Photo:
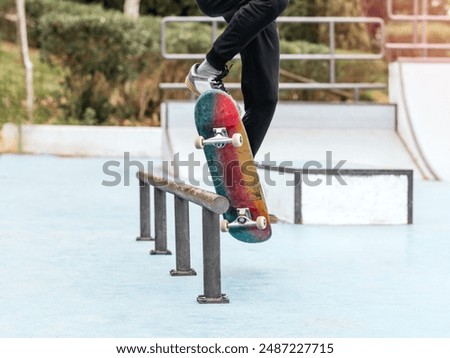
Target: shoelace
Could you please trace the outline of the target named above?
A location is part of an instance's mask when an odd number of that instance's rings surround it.
[[[231,69],[233,65],[232,65],[229,67],[225,65],[225,69],[222,72],[222,73],[215,77],[212,81],[213,84],[215,88],[219,89],[229,94],[228,90],[226,89],[224,84],[223,83],[222,79],[228,75],[229,74],[229,70]]]

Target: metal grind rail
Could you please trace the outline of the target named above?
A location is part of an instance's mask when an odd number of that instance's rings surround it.
[[[155,241],[155,246],[150,255],[172,255],[167,246],[167,238],[166,193],[173,194],[175,202],[175,231],[176,253],[176,268],[170,271],[171,276],[193,276],[197,274],[191,267],[189,217],[189,203],[191,202],[202,207],[203,264],[203,278],[204,294],[197,297],[197,301],[202,304],[215,303],[229,303],[228,297],[221,292],[220,232],[220,215],[228,210],[229,202],[227,198],[194,186],[143,172],[138,172],[137,177],[139,181],[140,199],[140,235],[136,240],[141,241]],[[150,199],[151,191],[150,187],[153,187],[154,201],[154,214],[155,236],[151,237],[151,209]]]

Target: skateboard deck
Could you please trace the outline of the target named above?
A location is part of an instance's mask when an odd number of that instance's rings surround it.
[[[256,243],[268,240],[271,235],[271,226],[264,196],[244,125],[241,120],[237,106],[231,96],[220,90],[210,90],[205,92],[198,98],[195,108],[195,122],[199,136],[196,143],[196,148],[203,148],[205,154],[211,177],[217,193],[228,198],[230,202],[230,209],[223,215],[226,228],[234,238],[247,243]],[[228,143],[222,143],[224,138]]]

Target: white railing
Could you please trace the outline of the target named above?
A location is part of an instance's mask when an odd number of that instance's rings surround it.
[[[412,0],[412,14],[408,15],[394,13],[394,0],[387,0],[388,17],[393,21],[400,22],[410,22],[413,27],[412,41],[407,43],[396,43],[390,42],[386,43],[386,49],[409,50],[422,50],[421,53],[423,57],[428,57],[428,50],[450,50],[450,38],[448,43],[428,43],[428,23],[433,22],[450,22],[450,16],[446,15],[429,15],[429,0]],[[419,27],[421,27],[420,35],[419,34]]]
[[[325,83],[312,81],[307,83],[284,82],[280,84],[280,90],[353,90],[355,100],[359,100],[360,91],[366,89],[383,89],[387,86],[382,83],[342,83],[336,82],[336,62],[342,60],[357,60],[362,61],[384,59],[385,25],[384,20],[380,18],[368,17],[279,17],[277,23],[303,23],[328,24],[329,40],[328,47],[330,52],[323,54],[292,54],[282,53],[279,58],[283,61],[302,60],[319,61],[329,61],[329,82]],[[335,36],[337,24],[352,24],[350,23],[369,24],[378,24],[380,28],[379,34],[380,50],[378,53],[337,53]],[[185,23],[194,22],[211,24],[211,45],[219,34],[218,25],[226,21],[221,18],[211,18],[202,16],[184,17],[173,16],[163,18],[161,25],[161,48],[162,56],[167,59],[180,60],[199,60],[205,57],[205,53],[172,53],[167,50],[167,25],[170,23]],[[184,83],[161,83],[159,88],[166,89],[185,89]],[[236,89],[240,88],[240,83],[227,83],[227,88],[232,89]]]

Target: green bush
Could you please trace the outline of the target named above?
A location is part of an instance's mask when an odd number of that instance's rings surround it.
[[[38,25],[42,56],[47,62],[67,67],[70,71],[66,77],[66,85],[70,95],[67,107],[68,115],[82,120],[88,118],[91,123],[94,116],[96,123],[104,123],[114,111],[111,101],[115,89],[123,87],[127,83],[136,79],[139,75],[151,62],[148,58],[149,54],[155,55],[159,48],[159,23],[158,19],[134,21],[117,12],[102,12],[98,14],[67,15],[63,13],[51,12],[41,17]]]
[[[172,15],[177,16],[184,16],[197,15],[200,13],[196,5],[194,0],[141,0],[140,5],[140,13],[143,15],[164,16],[168,16]],[[72,1],[82,3],[97,3],[102,4],[105,8],[118,10],[122,11],[124,6],[124,0],[69,0]]]
[[[40,47],[42,38],[39,25],[40,18],[47,14],[51,14],[58,13],[67,16],[97,15],[99,16],[104,12],[100,5],[96,6],[73,3],[69,1],[55,0],[28,0],[25,2],[26,8],[28,27],[28,35],[30,46],[36,47]]]
[[[312,43],[316,43],[319,41],[318,36],[318,28],[317,24],[304,24],[298,23],[296,24],[288,24],[280,25],[280,36],[284,39],[290,41],[302,40],[307,41]],[[306,0],[291,0],[288,7],[282,16],[313,16],[314,10],[314,1]]]
[[[168,52],[185,53],[206,53],[212,45],[211,32],[211,26],[209,25],[198,23],[174,23],[169,25],[168,23],[166,37],[166,47]]]
[[[382,60],[374,61],[338,60],[335,68],[337,82],[354,82],[358,81],[363,82],[385,82],[387,74],[387,65]],[[326,60],[292,60],[292,61],[282,61],[282,70],[288,71],[289,76],[281,76],[283,82],[287,82],[292,81],[292,76],[299,76],[303,77],[303,81],[330,82],[330,63]],[[292,54],[329,54],[329,49],[326,45],[313,44],[303,41],[289,41],[281,40],[281,49],[283,53]],[[283,92],[279,93],[282,100],[335,100],[342,97],[331,94],[331,92],[304,90]],[[345,51],[339,50],[338,53],[349,53],[349,51]],[[351,52],[357,53],[355,50]],[[353,94],[349,93],[350,97]]]
[[[328,81],[327,63],[323,61],[286,61],[282,62],[282,68],[293,73],[321,82]],[[289,41],[281,40],[281,52],[288,54],[325,54],[329,53],[329,49],[327,46],[316,44],[312,44],[305,41]]]
[[[132,21],[118,11],[106,11],[98,4],[90,5],[74,2],[55,0],[28,0],[27,9],[30,36],[32,44],[41,47],[41,56],[48,64],[65,67],[65,94],[58,99],[59,108],[63,108],[68,123],[82,122],[87,124],[110,123],[124,124],[137,120],[150,124],[156,124],[156,117],[163,94],[159,89],[159,82],[164,81],[181,81],[191,64],[187,61],[163,61],[160,55],[160,19],[154,16],[142,17],[137,21]],[[205,52],[210,42],[207,25],[190,23],[169,26],[167,43],[169,51],[180,52]]]
[[[200,12],[194,0],[141,0],[141,4],[140,9],[141,13],[146,15],[165,16],[187,16],[200,15]]]
[[[3,14],[11,10],[11,9],[15,9],[15,0],[0,0],[0,13],[4,13]]]
[[[8,14],[15,13],[15,0],[0,0],[0,40],[15,41],[16,35],[16,26],[15,22],[6,19],[4,15]]]

